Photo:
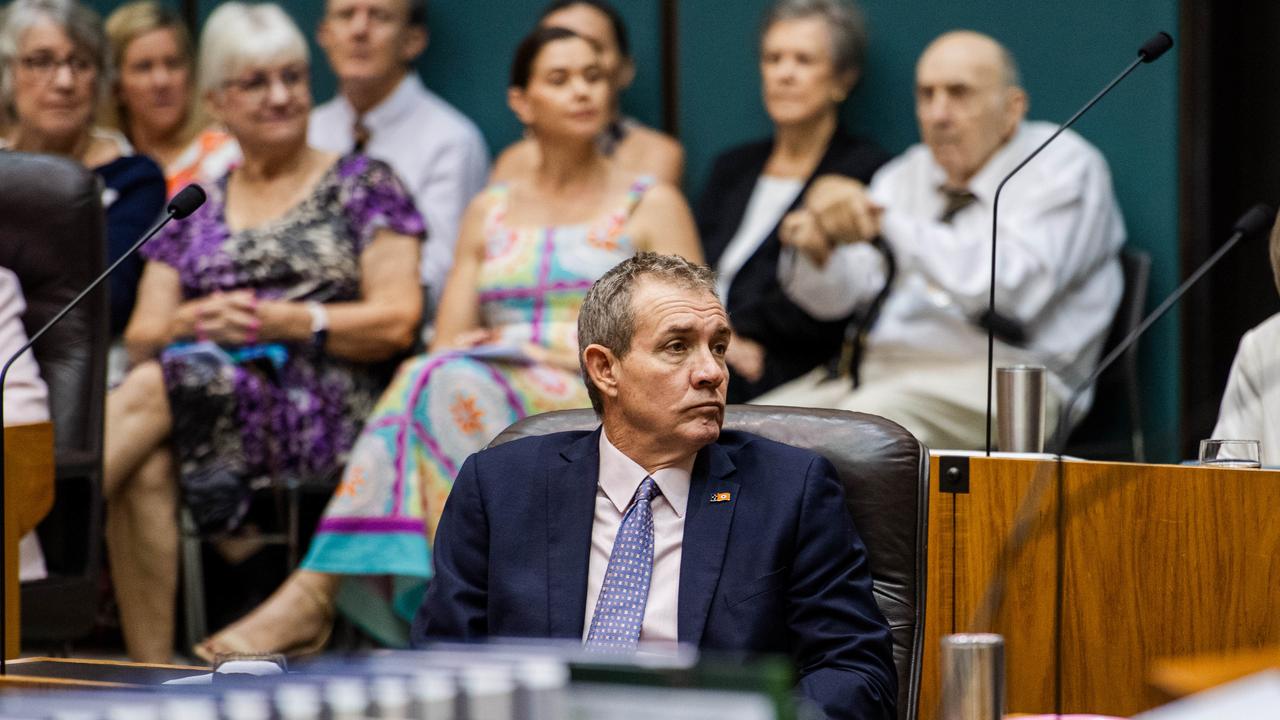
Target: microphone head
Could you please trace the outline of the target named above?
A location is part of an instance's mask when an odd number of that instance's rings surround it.
[[[1138,54],[1144,63],[1151,63],[1157,59],[1173,46],[1174,42],[1172,37],[1168,34],[1164,32],[1157,32],[1140,47]]]
[[[1246,236],[1265,230],[1272,224],[1275,216],[1275,211],[1264,203],[1258,203],[1245,212],[1236,222],[1233,227],[1233,232]]]
[[[183,219],[189,216],[205,202],[206,194],[198,184],[193,183],[186,186],[173,197],[167,206],[167,210],[175,219]]]

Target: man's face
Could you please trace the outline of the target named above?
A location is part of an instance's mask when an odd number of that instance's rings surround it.
[[[399,77],[410,62],[425,48],[426,38],[425,29],[409,25],[409,0],[329,0],[318,34],[318,40],[338,78],[344,82],[372,82]]]
[[[723,419],[728,378],[725,357],[731,333],[727,315],[717,298],[703,291],[681,288],[652,278],[641,278],[631,299],[636,324],[629,353],[617,362],[617,396],[605,399],[606,412],[614,412],[625,430],[685,456],[718,439]]]
[[[927,48],[917,65],[916,86],[916,108],[922,139],[930,148],[936,161],[946,171],[949,185],[963,188],[1000,147],[1011,138],[1026,111],[1025,94],[1018,88],[1009,85],[999,47],[988,38],[971,33],[953,33],[939,39]]]

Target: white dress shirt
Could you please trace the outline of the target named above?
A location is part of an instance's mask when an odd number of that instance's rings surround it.
[[[1077,134],[1068,129],[1007,184],[1000,198],[996,310],[1027,328],[1027,346],[1018,348],[997,341],[997,364],[1038,363],[1049,368],[1049,388],[1064,398],[1094,367],[1122,293],[1123,281],[1117,255],[1125,240],[1124,224],[1112,187],[1109,169],[1103,155]],[[898,264],[897,281],[867,342],[867,356],[909,359],[986,356],[986,331],[974,322],[987,308],[993,197],[999,181],[1057,128],[1048,122],[1026,122],[971,180],[968,188],[978,199],[945,224],[938,221],[946,202],[940,189],[946,177],[927,146],[917,144],[882,168],[869,186],[872,199],[885,208],[881,233],[892,249]],[[878,252],[866,244],[841,247],[821,270],[800,253],[794,265],[779,263],[784,290],[798,305],[817,317],[837,319],[873,297],[883,284],[883,263]],[[1076,420],[1088,409],[1088,396],[1078,406]]]
[[[371,134],[364,150],[370,156],[388,163],[406,185],[426,223],[428,238],[423,249],[421,276],[437,302],[450,268],[461,217],[468,203],[486,184],[488,172],[488,150],[480,132],[470,120],[441,98],[425,88],[418,76],[410,72],[389,97],[365,114],[362,121]],[[311,114],[308,139],[310,145],[331,152],[346,153],[353,149],[356,113],[345,97],[340,95],[315,108]]]
[[[678,598],[684,524],[694,455],[681,465],[657,470],[651,474],[661,493],[650,502],[654,524],[654,558],[648,599],[640,637],[642,643],[677,643]],[[600,463],[589,562],[586,608],[582,639],[587,637],[618,529],[639,486],[650,473],[611,444],[602,429],[599,444]]]
[[[1273,467],[1280,466],[1280,369],[1280,314],[1276,314],[1246,333],[1242,338],[1232,365],[1216,425],[1211,437],[1221,439],[1250,439],[1260,441],[1261,461],[1264,466]]]

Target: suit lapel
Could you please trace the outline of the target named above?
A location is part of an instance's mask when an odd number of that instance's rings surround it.
[[[700,451],[693,470],[686,514],[682,548],[678,608],[678,637],[681,642],[698,644],[701,639],[720,576],[734,511],[739,500],[739,483],[729,478],[736,470],[729,453],[717,442]],[[728,500],[712,501],[715,496],[725,497],[722,493],[728,493]]]
[[[600,428],[563,448],[547,472],[546,504],[548,536],[548,582],[549,636],[555,638],[577,638],[581,636],[584,620],[592,528],[599,469],[599,448]]]

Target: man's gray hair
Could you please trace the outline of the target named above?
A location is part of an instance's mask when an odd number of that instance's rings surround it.
[[[630,351],[635,328],[635,315],[632,305],[635,288],[643,277],[683,289],[701,291],[719,299],[716,289],[714,271],[705,265],[698,265],[676,255],[665,255],[649,252],[640,252],[612,268],[593,284],[586,295],[580,310],[578,320],[578,348],[581,370],[592,405],[598,416],[604,411],[602,399],[587,370],[584,358],[584,349],[593,344],[605,347],[621,360]]]
[[[864,14],[851,0],[776,0],[766,13],[761,28],[761,39],[775,23],[780,21],[818,17],[824,21],[830,33],[834,68],[839,73],[854,71],[860,73],[864,65],[868,39],[867,25]]]
[[[77,48],[88,56],[96,68],[95,103],[99,105],[107,99],[112,82],[112,68],[111,51],[100,16],[96,12],[74,0],[15,0],[0,11],[0,119],[14,120],[13,107],[14,74],[22,38],[27,31],[43,22],[51,22],[61,28],[69,37]]]

